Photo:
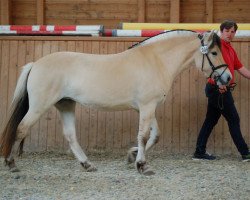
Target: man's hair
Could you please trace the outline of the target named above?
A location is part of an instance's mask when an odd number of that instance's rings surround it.
[[[235,22],[232,20],[226,20],[222,22],[220,26],[220,30],[221,32],[225,29],[229,29],[233,27],[234,27],[235,31],[237,31],[238,27],[236,23],[237,22]]]

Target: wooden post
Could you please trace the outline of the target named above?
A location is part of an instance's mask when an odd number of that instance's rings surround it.
[[[138,22],[141,23],[145,22],[145,0],[138,0]]]
[[[213,0],[206,0],[206,23],[213,23]]]
[[[170,23],[179,23],[180,21],[180,0],[171,0],[170,3]]]
[[[0,21],[2,25],[10,25],[11,23],[11,1],[7,0],[1,0],[1,6],[0,4],[1,10],[1,19]]]
[[[36,23],[39,25],[43,25],[45,24],[44,17],[44,9],[45,11],[44,4],[44,0],[37,0],[37,19]]]

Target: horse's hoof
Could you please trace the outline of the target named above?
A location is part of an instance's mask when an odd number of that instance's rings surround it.
[[[127,159],[127,163],[130,164],[135,162],[136,160],[137,155],[138,151],[138,147],[132,147],[128,152]]]
[[[87,169],[85,170],[88,172],[93,172],[97,171],[97,168],[95,166],[91,166]]]
[[[92,172],[97,171],[97,169],[94,165],[87,161],[83,162],[85,163],[81,163],[81,164],[86,171],[88,172]]]
[[[145,163],[147,162],[137,162],[136,165],[136,167],[139,173],[144,175],[147,176],[153,175],[156,173]]]
[[[14,168],[10,168],[9,171],[13,173],[17,172],[21,172],[20,171],[17,167],[12,167]]]
[[[149,167],[143,171],[143,175],[148,176],[155,175],[155,172]]]
[[[19,172],[20,170],[16,167],[14,159],[13,159],[9,161],[10,160],[5,159],[5,165],[9,167],[9,171],[14,173],[15,172]]]

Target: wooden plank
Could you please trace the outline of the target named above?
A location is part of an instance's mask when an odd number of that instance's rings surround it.
[[[213,4],[214,0],[208,0],[204,1],[206,2],[206,15],[205,13],[206,17],[206,22],[209,23],[213,23]]]
[[[163,147],[167,152],[171,152],[173,143],[173,86],[167,95],[166,100],[164,104],[164,128],[161,136],[163,141],[164,146]]]
[[[11,19],[11,2],[13,1],[7,0],[1,0],[1,6],[0,4],[1,13],[0,11],[1,15],[1,24],[4,25],[10,25],[12,20]]]
[[[45,8],[45,4],[44,0],[37,0],[36,2],[37,16],[37,20],[36,18],[37,23],[35,24],[40,25],[46,24],[45,23],[44,18],[45,18],[44,14]]]
[[[12,1],[12,24],[21,25],[33,25],[37,23],[36,16],[37,12],[36,7],[36,2],[35,0],[29,1],[26,0],[22,1]]]
[[[3,41],[2,44],[2,52],[1,65],[1,69],[0,92],[0,98],[1,102],[0,107],[2,119],[7,117],[8,103],[8,87],[9,69],[10,51],[10,41]]]
[[[117,111],[115,112],[114,113],[114,140],[113,147],[117,149],[121,148],[122,144],[122,126],[123,118],[122,120],[123,114],[122,116],[122,111]]]
[[[205,11],[206,13],[205,6],[205,0],[189,0],[187,1],[181,1],[181,18],[179,22],[184,23],[190,23],[205,22]]]
[[[170,0],[171,4],[170,5],[170,23],[179,23],[180,21],[180,0]]]
[[[173,116],[172,114],[173,120],[173,125],[172,146],[172,152],[179,152],[180,150],[180,114],[180,108],[181,98],[180,93],[181,83],[181,79],[180,75],[178,75],[175,80],[173,84]]]
[[[145,22],[145,11],[146,5],[145,0],[138,0],[138,22],[142,23]]]
[[[158,106],[156,110],[156,117],[159,129],[159,131],[160,137],[158,142],[155,146],[155,149],[161,150],[163,147],[164,146],[162,134],[164,130],[164,120],[165,122],[164,116],[165,118],[164,111],[164,104],[162,104]]]
[[[155,22],[153,23],[162,22],[170,22],[170,1],[146,1],[146,22]]]
[[[213,2],[214,6],[213,10],[214,16],[214,22],[218,22],[219,23],[225,20],[226,19],[234,19],[236,22],[241,23],[239,22],[245,23],[249,23],[249,13],[250,1],[246,0],[244,0],[238,1],[240,0],[234,1],[221,1],[218,0]],[[236,8],[239,12],[235,12],[235,10]]]
[[[10,41],[10,57],[11,59],[9,61],[9,70],[8,89],[8,109],[10,106],[10,104],[13,98],[14,91],[16,86],[17,79],[18,67],[17,69],[18,52],[18,41]]]
[[[198,71],[195,67],[191,67],[190,72],[190,77],[189,82],[190,80],[189,93],[189,97],[190,101],[189,106],[189,126],[188,147],[188,151],[189,153],[193,153],[195,151],[197,138],[198,136],[198,126],[197,128],[198,120],[198,110],[197,112],[198,104],[198,100],[197,102],[198,96],[198,79],[199,75]]]
[[[240,122],[242,135],[245,140],[248,141],[248,137],[249,123],[248,124],[249,118],[249,111],[248,113],[249,107],[249,91],[248,86],[249,80],[242,76],[240,76],[241,81],[240,90],[241,92],[242,90],[240,97],[240,110],[238,110],[240,113]],[[248,60],[249,62],[249,54],[248,43],[241,43],[240,48],[240,56],[238,53],[238,56],[240,60],[244,66],[249,69]]]
[[[188,145],[189,127],[189,89],[190,91],[189,82],[189,70],[186,70],[181,73],[181,86],[180,93],[181,97],[180,106],[180,146],[180,152],[183,153],[187,153],[188,151]]]
[[[134,110],[131,110],[130,113],[130,144],[131,148],[133,146],[137,146],[138,144],[138,139],[139,123],[139,112]]]
[[[130,123],[130,112],[131,114],[130,110],[126,110],[128,111],[123,111],[122,114],[122,144],[122,148],[126,148],[130,147],[130,128],[131,130]]]

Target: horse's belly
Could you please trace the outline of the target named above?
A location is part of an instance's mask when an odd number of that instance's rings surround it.
[[[119,111],[131,109],[137,109],[135,104],[134,106],[132,102],[121,102],[113,101],[107,102],[99,100],[95,100],[87,101],[89,100],[85,101],[76,99],[74,99],[82,105],[87,107],[96,109],[100,110],[111,111]]]

